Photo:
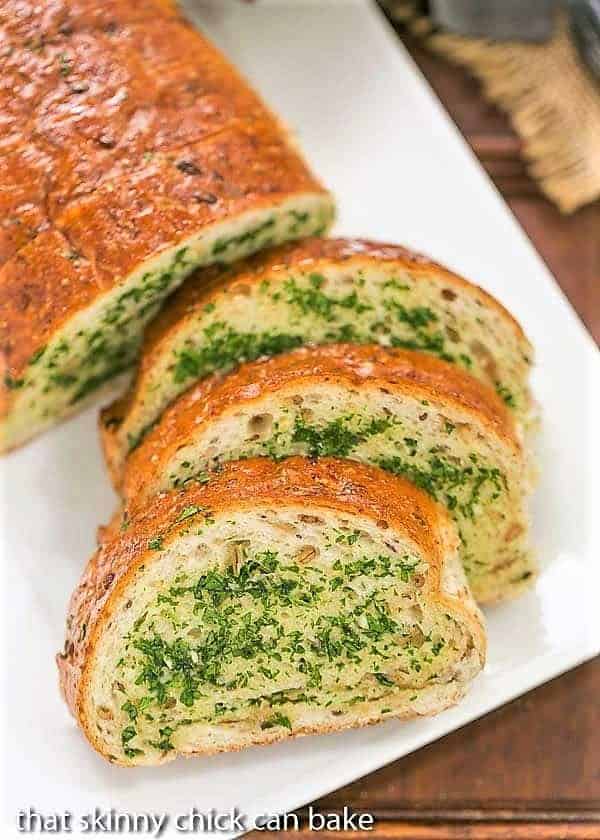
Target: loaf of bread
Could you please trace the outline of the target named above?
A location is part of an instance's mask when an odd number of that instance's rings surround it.
[[[531,488],[527,460],[511,415],[495,392],[458,368],[424,353],[383,348],[377,345],[332,345],[301,349],[266,360],[245,364],[224,378],[214,376],[196,385],[174,402],[126,462],[122,487],[125,506],[130,513],[160,492],[182,486],[191,481],[204,481],[225,462],[259,455],[279,459],[290,455],[333,456],[373,464],[406,478],[447,507],[456,522],[461,539],[461,557],[476,600],[485,602],[513,596],[532,583],[536,566],[529,543],[528,498]]]
[[[147,331],[138,372],[128,395],[105,411],[101,423],[104,451],[116,483],[128,452],[134,449],[171,401],[196,381],[213,372],[227,370],[242,361],[276,354],[304,344],[338,342],[372,343],[423,351],[460,366],[496,390],[521,424],[530,422],[531,404],[527,380],[533,351],[520,326],[496,300],[469,282],[425,258],[397,246],[376,244],[359,240],[316,238],[263,253],[226,271],[209,269],[197,272],[175,296]]]
[[[484,663],[485,637],[480,614],[470,596],[458,558],[456,530],[440,506],[410,484],[374,468],[347,461],[292,459],[279,463],[259,458],[227,466],[212,482],[159,496],[112,541],[103,545],[89,563],[71,602],[64,651],[57,657],[63,692],[87,739],[110,762],[125,765],[156,765],[184,755],[216,753],[305,734],[327,732],[398,718],[436,713],[459,700]]]
[[[168,0],[49,0],[37,3],[6,0],[0,6],[0,218],[0,316],[2,372],[0,386],[0,451],[11,449],[78,408],[109,379],[130,367],[138,352],[143,327],[157,311],[162,300],[197,266],[232,261],[268,245],[326,230],[332,217],[332,200],[313,177],[273,115],[219,52],[186,22]]]

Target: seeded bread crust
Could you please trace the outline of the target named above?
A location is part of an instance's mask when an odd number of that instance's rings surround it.
[[[287,138],[285,130],[244,80],[212,45],[191,27],[168,0],[146,0],[134,4],[120,0],[51,0],[45,4],[8,1],[0,11],[0,48],[3,68],[0,80],[0,132],[2,136],[0,215],[6,221],[0,233],[0,328],[1,332],[0,451],[10,449],[79,407],[77,357],[65,362],[79,338],[94,351],[91,390],[103,374],[117,373],[118,358],[105,371],[98,361],[102,346],[97,331],[114,323],[115,311],[101,317],[120,294],[133,311],[123,326],[132,333],[128,347],[118,351],[123,367],[131,366],[143,328],[161,301],[197,265],[244,256],[259,247],[326,228],[332,216],[332,202]],[[39,403],[47,399],[43,385],[70,395],[38,412]],[[166,279],[151,290],[144,286],[144,273],[155,271]],[[311,216],[302,226],[294,223],[295,207]],[[234,243],[225,247],[218,240],[231,234]]]
[[[450,305],[461,293],[475,301],[477,306],[492,311],[511,334],[529,360],[533,359],[533,350],[520,325],[502,304],[482,289],[422,255],[400,246],[359,239],[313,237],[260,253],[226,269],[212,267],[194,273],[147,329],[136,374],[128,393],[104,410],[101,418],[100,431],[105,456],[113,482],[118,486],[123,463],[127,455],[127,436],[136,437],[144,424],[141,418],[154,370],[161,364],[178,337],[193,329],[193,323],[216,304],[238,295],[252,296],[265,280],[277,281],[294,271],[306,273],[323,271],[333,266],[353,272],[372,267],[385,267],[393,271],[408,272],[418,282],[434,276],[446,304]],[[489,359],[489,375],[485,374],[487,384],[493,381],[495,362]]]
[[[5,33],[10,39],[18,42],[35,44],[35,39],[40,38],[45,41],[73,31],[100,30],[110,31],[116,24],[134,23],[147,20],[150,15],[163,20],[180,17],[178,3],[173,0],[136,0],[135,4],[126,0],[46,0],[42,5],[35,0],[4,0],[0,12],[0,25]]]
[[[371,345],[340,344],[303,348],[262,361],[244,364],[224,378],[215,376],[199,383],[174,402],[126,462],[122,487],[124,503],[130,512],[161,490],[167,464],[184,444],[190,443],[213,419],[242,405],[250,409],[265,396],[296,387],[300,379],[304,388],[325,383],[333,387],[338,384],[346,388],[367,388],[374,393],[383,388],[385,392],[467,410],[476,422],[502,440],[518,457],[522,449],[514,420],[499,397],[490,389],[455,366],[425,354]]]
[[[128,590],[140,569],[156,560],[156,552],[149,549],[148,542],[160,534],[165,547],[177,543],[180,517],[193,506],[212,513],[250,511],[262,503],[274,509],[300,507],[305,511],[326,510],[363,516],[376,523],[378,528],[402,533],[417,546],[429,565],[422,591],[431,603],[441,605],[467,627],[472,636],[479,668],[485,659],[486,640],[481,616],[461,575],[455,575],[446,564],[449,556],[455,555],[457,542],[455,529],[443,510],[418,489],[377,469],[345,461],[324,458],[316,462],[301,458],[292,458],[276,464],[266,459],[254,459],[226,466],[213,483],[159,496],[137,517],[130,521],[125,532],[100,548],[89,562],[70,603],[64,651],[57,656],[61,688],[66,701],[92,746],[100,753],[105,754],[89,712],[89,694],[92,689],[95,651],[103,634],[119,617],[113,609],[117,598]],[[268,731],[250,741],[243,738],[198,751],[204,753],[240,749],[250,743],[270,743],[286,736],[281,733]],[[442,693],[424,713],[438,711],[461,697],[466,687],[454,683],[450,692]],[[344,728],[377,722],[380,715],[344,722]],[[293,733],[297,735],[340,728],[314,726]],[[194,518],[186,517],[186,525],[193,524]]]

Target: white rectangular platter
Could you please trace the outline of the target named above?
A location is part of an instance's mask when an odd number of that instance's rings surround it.
[[[132,813],[169,813],[171,826],[161,836],[176,836],[174,817],[190,810],[226,812],[234,806],[249,817],[293,809],[424,745],[596,654],[600,649],[599,569],[600,559],[600,506],[598,432],[600,428],[599,361],[596,349],[536,253],[379,12],[369,2],[202,2],[187,0],[194,19],[225,50],[289,124],[318,173],[339,198],[338,232],[405,243],[432,255],[491,291],[518,316],[538,350],[534,386],[545,417],[540,446],[542,474],[534,505],[534,535],[543,570],[534,591],[514,602],[487,611],[490,661],[463,704],[437,717],[406,723],[389,722],[371,729],[298,741],[204,760],[178,761],[157,770],[126,770],[105,764],[84,742],[59,698],[53,655],[62,646],[66,601],[94,544],[95,527],[109,518],[115,503],[100,457],[93,410],[59,427],[2,462],[3,647],[4,837],[16,837],[16,812],[31,807],[44,814],[71,811],[73,823],[96,808]]]

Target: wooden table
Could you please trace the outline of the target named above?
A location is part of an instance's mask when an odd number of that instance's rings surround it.
[[[355,838],[438,840],[442,838],[512,839],[600,838],[600,659],[580,667],[433,744],[321,799],[313,806],[321,812],[340,811],[345,806],[375,815],[375,829],[368,833],[309,833],[279,834],[280,838],[321,837],[336,840]],[[600,339],[600,202],[565,218],[540,194],[519,157],[519,142],[504,116],[483,101],[477,84],[462,71],[431,55],[406,38],[407,46],[535,245],[596,340]]]

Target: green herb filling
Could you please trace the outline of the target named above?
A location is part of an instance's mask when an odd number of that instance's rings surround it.
[[[424,685],[439,669],[438,657],[457,655],[450,638],[456,626],[448,616],[439,616],[439,628],[427,632],[402,613],[409,588],[420,587],[424,568],[413,555],[367,555],[355,550],[342,555],[331,565],[302,561],[267,550],[252,554],[246,541],[234,544],[234,563],[223,568],[210,568],[195,579],[181,574],[141,615],[126,638],[124,653],[116,668],[117,685],[122,689],[122,710],[126,720],[120,736],[125,755],[132,757],[150,748],[167,751],[173,748],[172,738],[179,728],[198,723],[226,723],[253,717],[262,730],[278,727],[293,730],[295,706],[299,703],[337,709],[340,714],[362,700],[389,700],[394,693]],[[343,532],[353,546],[359,538],[358,532]],[[337,533],[332,535],[331,543],[339,544]]]

